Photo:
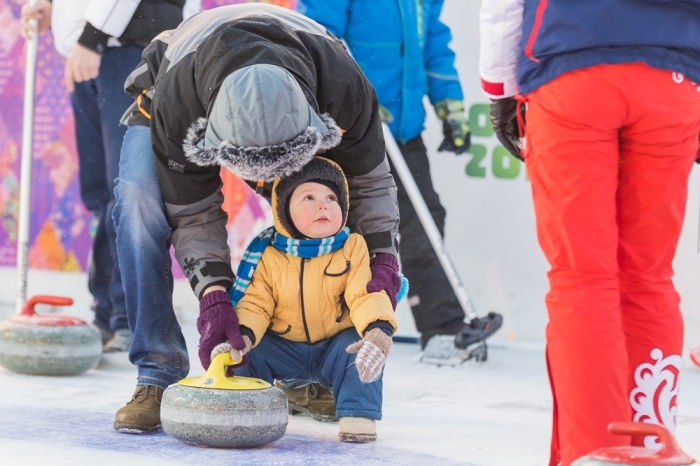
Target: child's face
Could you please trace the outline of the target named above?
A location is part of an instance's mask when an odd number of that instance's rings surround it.
[[[325,238],[336,234],[340,230],[342,221],[342,212],[335,193],[325,185],[312,182],[307,182],[298,186],[294,191],[290,199],[289,209],[291,220],[300,233],[309,238]]]

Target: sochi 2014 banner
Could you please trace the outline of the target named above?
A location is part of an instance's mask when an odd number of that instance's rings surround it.
[[[55,50],[51,33],[47,32],[40,37],[36,81],[33,177],[31,195],[30,248],[29,267],[65,271],[86,271],[95,225],[81,201],[73,114],[68,94],[63,82],[65,60]],[[20,9],[27,0],[0,0],[0,266],[14,266],[16,261],[17,223],[18,212],[25,58],[24,42],[19,33]],[[252,236],[271,223],[268,206],[261,202],[243,182],[228,174],[223,174],[226,200],[225,207],[229,216],[229,241],[235,263]],[[246,2],[239,0],[203,0],[202,8],[207,9],[223,5]],[[296,0],[276,0],[268,2],[292,8]],[[175,266],[175,276],[182,276],[181,271]]]

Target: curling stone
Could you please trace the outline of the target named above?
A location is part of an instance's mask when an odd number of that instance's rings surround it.
[[[33,308],[37,304],[47,304],[57,306],[67,306],[73,304],[73,300],[69,298],[49,296],[34,296],[28,300],[21,312],[0,324],[0,364],[13,372],[36,375],[77,375],[97,366],[102,353],[101,337],[97,329],[78,318],[60,315],[38,315]]]
[[[657,436],[662,446],[659,450],[633,446],[606,447],[595,451],[575,461],[571,466],[600,466],[639,465],[672,466],[698,466],[694,459],[682,452],[676,443],[672,434],[664,427],[659,425],[635,422],[612,422],[607,429],[613,434],[638,437]]]
[[[226,377],[226,367],[236,364],[228,352],[215,357],[205,375],[201,377],[187,378],[166,388],[161,403],[161,421],[163,429],[167,434],[181,441],[198,446],[230,448],[241,448],[261,446],[279,439],[285,434],[288,420],[288,410],[287,399],[283,392],[263,380],[245,377]]]

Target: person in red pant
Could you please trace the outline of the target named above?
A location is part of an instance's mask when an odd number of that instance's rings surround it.
[[[680,299],[672,284],[672,264],[684,216],[689,172],[697,156],[700,122],[700,36],[700,0],[629,2],[602,0],[575,2],[564,0],[485,0],[482,7],[480,72],[484,91],[491,97],[492,122],[499,140],[516,156],[525,160],[531,182],[539,243],[551,267],[549,272],[547,360],[554,403],[551,465],[565,465],[599,447],[629,444],[629,439],[607,433],[609,422],[630,420],[661,424],[674,431],[684,325],[679,308]],[[639,440],[648,448],[657,445],[654,436]]]

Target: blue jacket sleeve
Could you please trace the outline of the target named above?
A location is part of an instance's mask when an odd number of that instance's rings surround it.
[[[318,22],[337,37],[343,39],[346,35],[351,0],[299,0],[296,9],[298,12]]]
[[[428,96],[432,104],[444,99],[463,100],[463,93],[457,72],[454,66],[455,54],[448,45],[452,39],[450,29],[439,19],[444,0],[433,0],[430,6],[427,28],[426,43],[424,55],[425,68],[428,78]]]

